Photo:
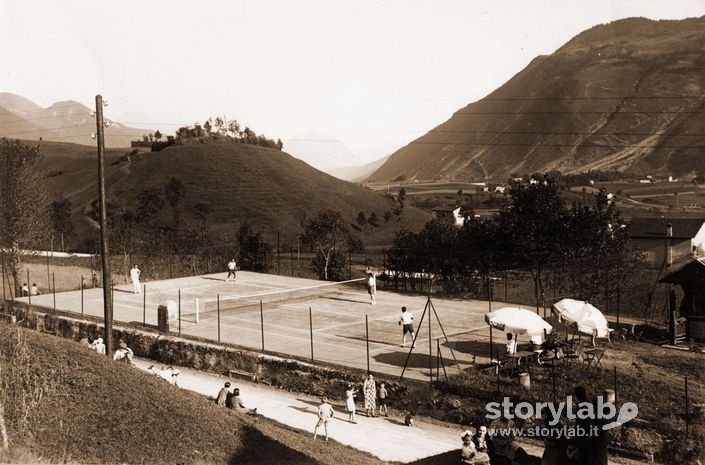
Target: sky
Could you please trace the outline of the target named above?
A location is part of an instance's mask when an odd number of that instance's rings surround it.
[[[92,108],[97,93],[109,102],[104,116],[131,126],[156,129],[169,135],[178,127],[222,114],[271,138],[290,139],[312,130],[323,138],[342,141],[361,161],[371,161],[391,153],[449,118],[453,112],[487,95],[520,71],[536,56],[552,53],[577,34],[593,26],[637,15],[653,19],[678,19],[705,16],[705,3],[701,0],[287,0],[149,0],[45,0],[0,0],[0,92],[16,93],[46,107],[60,100],[75,100]]]

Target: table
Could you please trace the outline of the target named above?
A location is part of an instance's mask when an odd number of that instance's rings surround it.
[[[504,360],[508,362],[507,365],[511,371],[511,375],[513,375],[514,368],[520,367],[522,359],[531,359],[538,354],[534,352],[528,351],[518,351],[513,354],[504,354]]]
[[[599,348],[593,348],[591,349],[587,349],[582,352],[583,361],[587,366],[587,368],[601,366],[601,359],[605,353],[605,349]]]

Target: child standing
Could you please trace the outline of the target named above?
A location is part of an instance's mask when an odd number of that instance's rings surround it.
[[[346,409],[349,413],[349,423],[357,423],[355,418],[356,410],[355,400],[354,399],[356,392],[353,388],[352,385],[348,385],[345,393],[346,397]]]
[[[327,427],[329,419],[332,418],[334,413],[332,407],[328,402],[327,398],[323,397],[319,406],[317,410],[317,415],[318,419],[314,430],[314,434],[313,438],[316,439],[317,435],[318,427],[323,426],[324,428],[325,436],[325,440],[328,441],[328,432]]]
[[[380,385],[378,396],[379,400],[379,414],[388,417],[387,404],[387,400],[388,394],[384,381]]]

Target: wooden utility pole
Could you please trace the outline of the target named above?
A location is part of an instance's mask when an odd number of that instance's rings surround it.
[[[109,358],[113,349],[112,332],[113,309],[111,295],[111,281],[108,242],[105,178],[104,165],[104,128],[103,111],[104,103],[101,95],[95,96],[96,110],[96,115],[98,166],[99,196],[100,230],[103,285],[104,317],[104,340],[107,347],[106,354]]]

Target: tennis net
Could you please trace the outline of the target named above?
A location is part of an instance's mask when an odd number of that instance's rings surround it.
[[[241,295],[224,295],[216,298],[200,299],[198,304],[200,314],[240,309],[258,308],[260,304],[272,304],[301,301],[316,298],[337,298],[341,299],[350,298],[348,293],[352,291],[360,292],[360,285],[366,279],[362,278],[338,282],[332,282],[297,288],[262,292],[257,292]]]

